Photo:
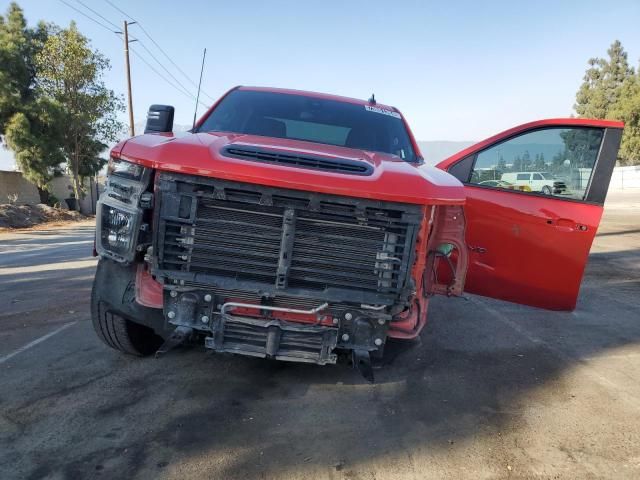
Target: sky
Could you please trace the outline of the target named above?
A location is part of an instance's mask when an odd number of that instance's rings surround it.
[[[616,39],[621,40],[635,68],[640,57],[640,1],[544,1],[528,2],[500,1],[294,1],[173,1],[109,0],[140,24],[128,27],[132,37],[140,40],[131,45],[138,55],[131,55],[134,114],[136,122],[143,122],[149,105],[156,102],[176,106],[176,124],[191,125],[203,48],[208,48],[200,99],[208,105],[234,85],[274,86],[331,93],[366,99],[374,92],[378,102],[396,106],[405,115],[417,140],[479,140],[518,124],[541,118],[569,116],[590,56],[605,56],[607,48]],[[112,68],[103,78],[108,86],[124,96],[125,86],[123,41],[115,34],[72,9],[61,0],[19,0],[31,25],[42,19],[65,26],[73,19],[95,48],[110,59]],[[63,0],[103,24],[121,25],[126,17],[104,0]],[[189,90],[189,95],[180,92],[142,62],[140,55],[173,84],[177,83],[150,55],[146,48]],[[185,78],[143,32],[141,26],[189,78]],[[0,0],[0,11],[5,12],[9,1]]]

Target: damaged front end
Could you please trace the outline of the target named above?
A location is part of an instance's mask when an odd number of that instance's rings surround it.
[[[416,238],[424,217],[423,207],[281,189],[170,173],[160,173],[156,179],[156,202],[153,246],[148,257],[152,274],[165,286],[163,303],[167,322],[205,334],[205,346],[214,350],[279,359],[324,364],[336,362],[335,349],[351,350],[361,359],[382,351],[392,316],[407,308],[416,288],[410,273],[414,261]]]
[[[412,338],[424,324],[428,296],[434,293],[456,294],[461,291],[466,263],[461,241],[464,225],[461,207],[431,206],[381,201],[264,186],[189,175],[143,169],[130,172],[112,173],[98,210],[97,252],[111,261],[138,266],[135,284],[137,303],[162,312],[162,324],[152,328],[166,339],[158,354],[186,341],[197,341],[213,351],[324,365],[336,363],[340,351],[351,355],[353,364],[372,381],[371,358],[382,356],[387,337]],[[450,243],[455,252],[439,252],[437,246]]]

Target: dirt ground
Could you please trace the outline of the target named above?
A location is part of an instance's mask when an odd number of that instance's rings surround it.
[[[180,349],[159,359],[126,357],[102,345],[93,332],[87,309],[95,260],[91,256],[94,229],[87,224],[0,235],[0,393],[0,479],[350,479],[639,479],[640,471],[640,192],[611,195],[603,224],[593,246],[577,309],[573,313],[544,311],[473,296],[463,299],[436,298],[430,306],[430,322],[418,343],[390,348],[387,365],[376,373],[377,382],[371,386],[346,366],[324,367],[266,361],[239,356],[207,354],[203,349]]]
[[[0,232],[6,232],[15,229],[28,228],[38,225],[47,224],[50,226],[61,226],[70,222],[81,221],[88,219],[78,212],[59,208],[52,207],[43,204],[33,205],[0,204]]]

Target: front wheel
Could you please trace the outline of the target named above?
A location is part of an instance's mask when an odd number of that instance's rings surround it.
[[[93,326],[99,338],[108,346],[114,349],[130,355],[139,356],[147,356],[155,353],[162,344],[162,338],[156,335],[153,330],[148,327],[132,322],[109,310],[104,302],[98,302],[95,306],[95,312],[92,313]]]
[[[163,342],[163,338],[155,332],[164,324],[161,311],[140,306],[136,303],[133,295],[135,278],[134,269],[117,265],[109,260],[100,260],[94,280],[91,297],[91,313],[93,326],[99,338],[108,346],[124,353],[136,356],[147,356],[156,352]]]
[[[541,192],[546,195],[551,195],[552,193],[552,191],[550,187],[548,186],[543,186]]]

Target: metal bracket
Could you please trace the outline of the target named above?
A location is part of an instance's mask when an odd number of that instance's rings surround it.
[[[183,343],[189,338],[193,331],[193,329],[189,327],[183,326],[178,326],[172,333],[158,350],[155,354],[156,358],[166,353],[170,350]]]
[[[367,350],[354,349],[352,352],[352,359],[354,368],[360,372],[365,379],[371,383],[374,383],[374,376],[373,369],[371,363],[370,354]]]
[[[283,219],[283,225],[278,265],[276,279],[276,288],[283,289],[287,287],[288,280],[288,276],[292,258],[293,246],[295,236],[296,216],[296,211],[292,208],[288,208],[284,210]]]
[[[312,309],[306,310],[294,309],[282,307],[278,307],[266,305],[261,305],[245,303],[233,302],[226,302],[221,306],[220,313],[223,315],[225,315],[228,308],[236,307],[245,308],[253,308],[259,310],[263,310],[283,312],[299,314],[306,314],[311,315],[316,314],[323,310],[327,308],[329,304],[326,302]]]

